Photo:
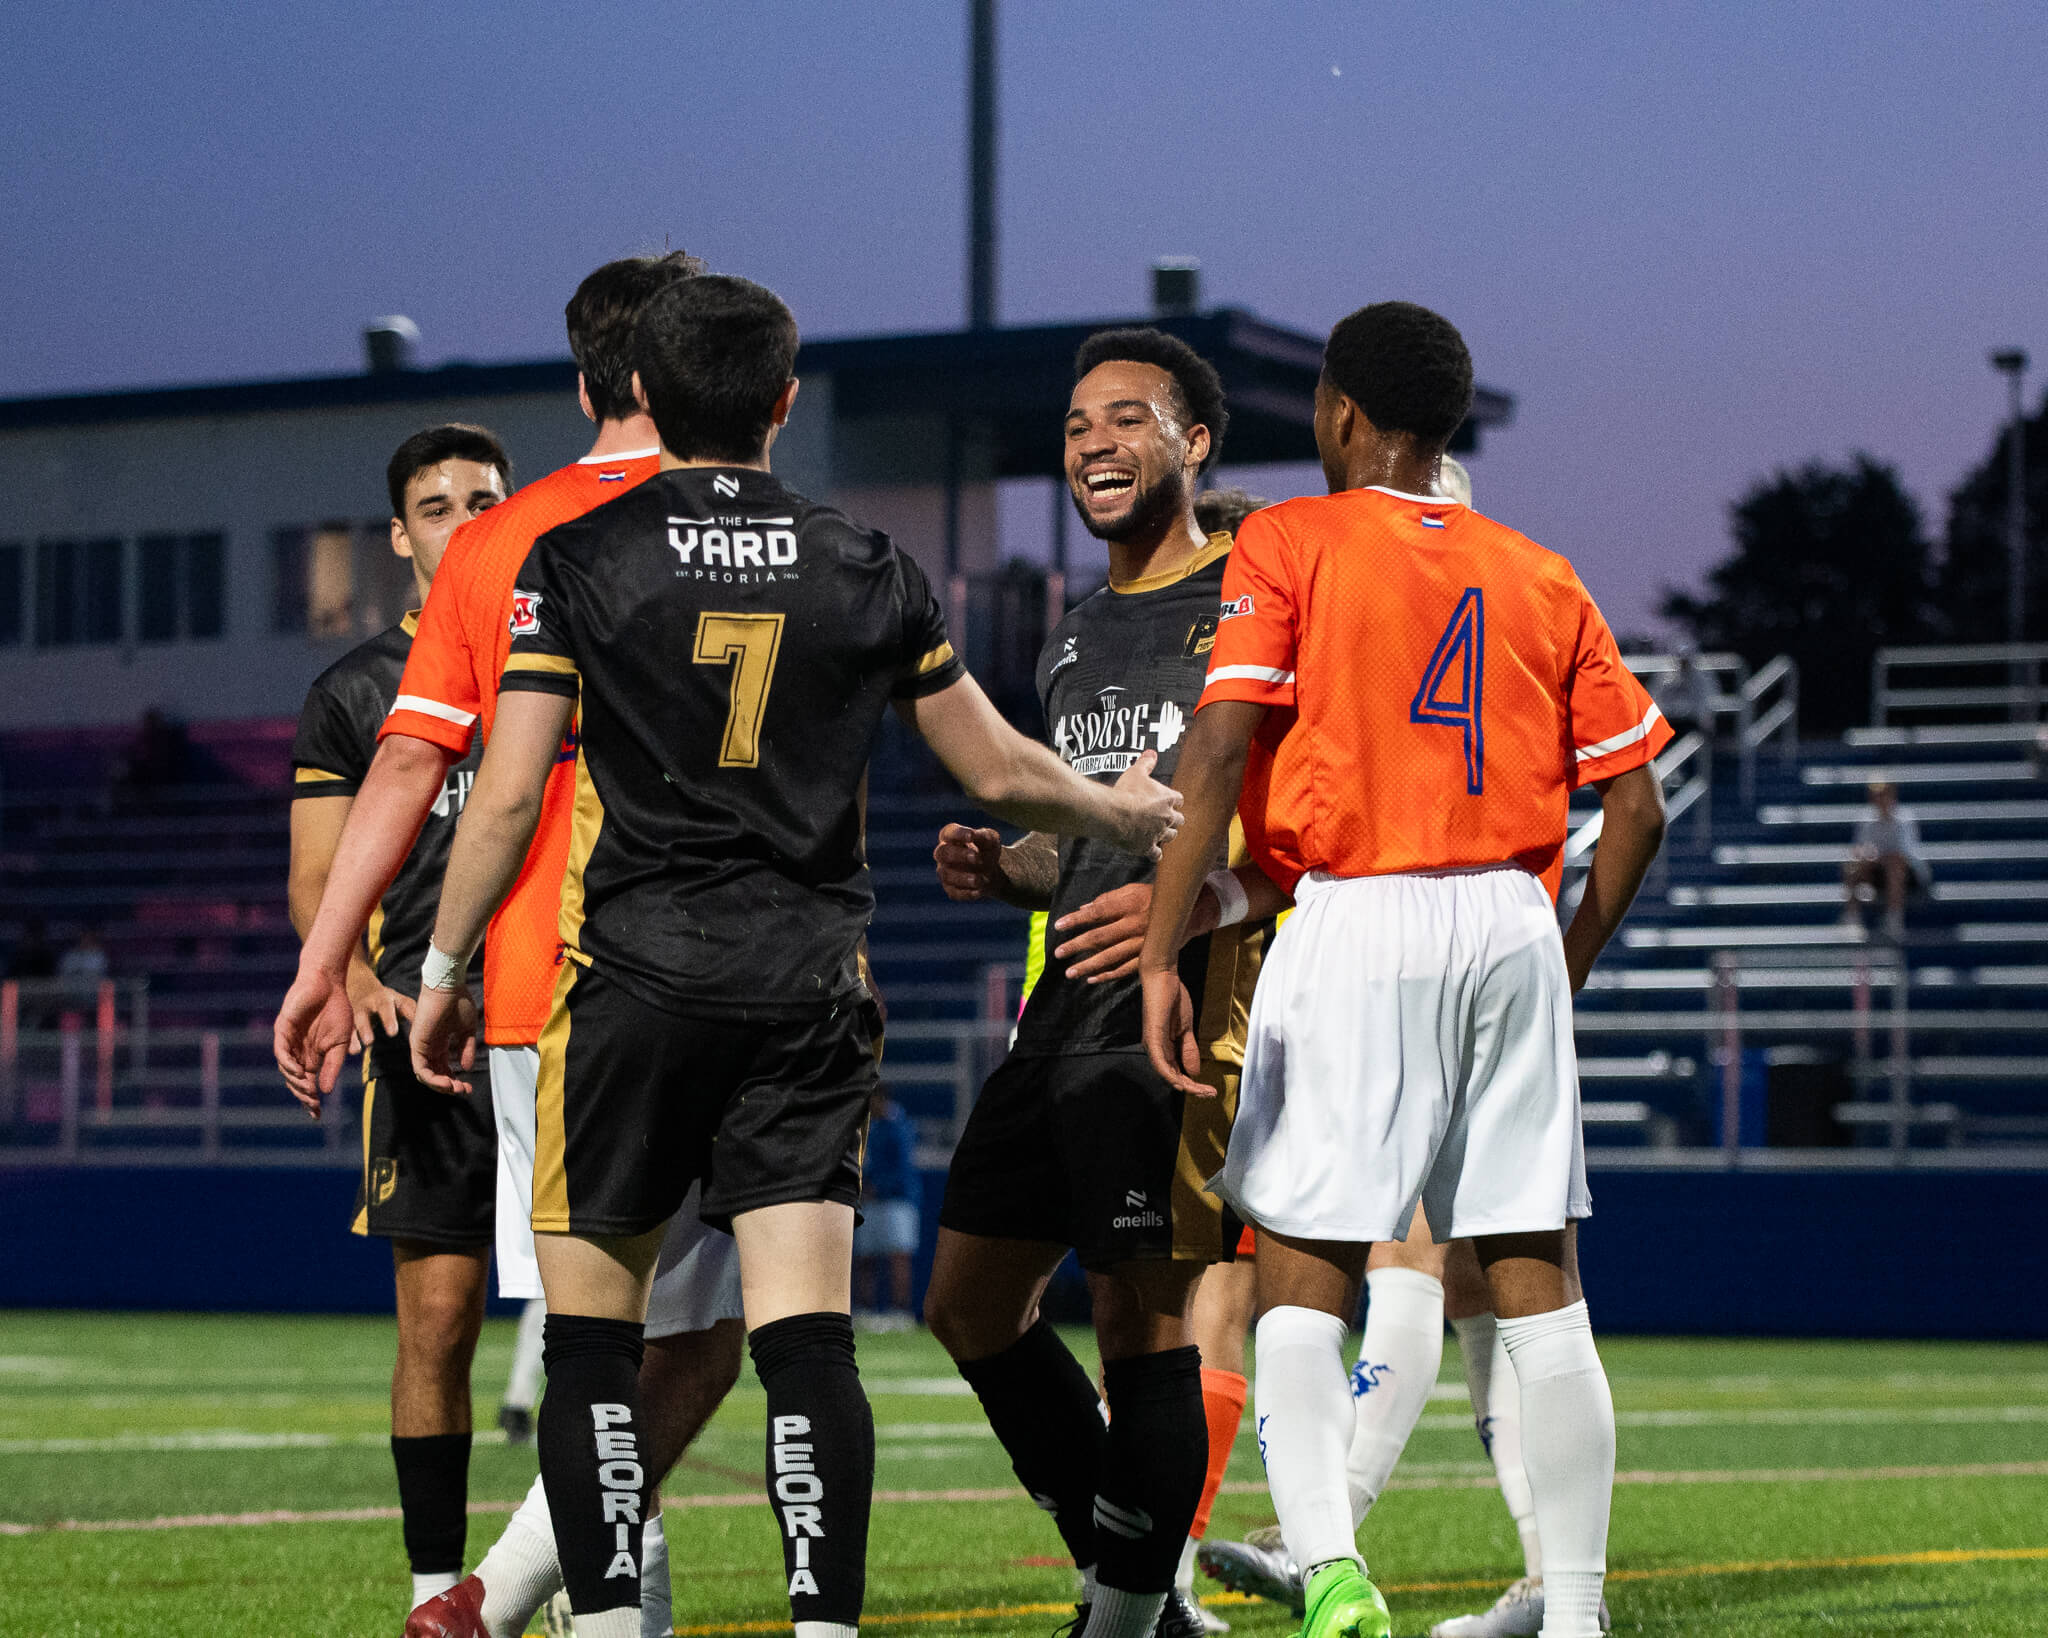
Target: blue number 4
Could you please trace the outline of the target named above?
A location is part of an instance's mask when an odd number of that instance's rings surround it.
[[[1460,728],[1463,734],[1467,793],[1482,794],[1484,746],[1482,708],[1484,657],[1484,602],[1481,588],[1467,588],[1437,643],[1411,706],[1411,722]]]

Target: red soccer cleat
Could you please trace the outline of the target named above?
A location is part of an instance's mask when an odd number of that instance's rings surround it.
[[[485,1587],[477,1575],[471,1574],[453,1588],[423,1603],[411,1612],[404,1628],[403,1638],[491,1638],[480,1613]]]

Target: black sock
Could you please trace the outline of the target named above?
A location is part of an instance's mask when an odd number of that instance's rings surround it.
[[[1009,1348],[981,1360],[957,1362],[960,1373],[977,1394],[992,1429],[1011,1458],[1014,1472],[1038,1506],[1050,1513],[1078,1568],[1087,1568],[1098,1561],[1093,1511],[1107,1438],[1095,1385],[1050,1325],[1041,1319]]]
[[[1105,1363],[1104,1378],[1111,1414],[1095,1509],[1099,1584],[1132,1593],[1151,1594],[1169,1591],[1207,1474],[1208,1444],[1198,1348],[1187,1346]]]
[[[748,1347],[767,1396],[766,1478],[784,1552],[792,1622],[817,1621],[858,1626],[864,1601],[867,1543],[874,1474],[874,1431],[871,1411],[858,1375],[851,1321],[846,1314],[819,1312],[789,1316],[751,1331]]]
[[[461,1573],[466,1542],[466,1490],[472,1435],[462,1433],[391,1438],[391,1449],[398,1480],[404,1544],[413,1574]]]
[[[640,1323],[549,1313],[545,1322],[543,1354],[548,1386],[538,1418],[537,1447],[563,1575],[574,1613],[584,1615],[638,1604],[641,1526],[651,1486],[639,1454],[638,1374],[643,1352],[643,1327]]]

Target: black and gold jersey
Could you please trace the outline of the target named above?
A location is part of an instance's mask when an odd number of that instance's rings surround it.
[[[1169,783],[1202,690],[1219,620],[1222,577],[1231,537],[1218,533],[1181,571],[1106,587],[1071,610],[1048,639],[1038,661],[1037,683],[1053,748],[1078,773],[1111,784],[1147,749],[1160,753],[1154,777]],[[1136,976],[1098,984],[1069,980],[1050,952],[1069,937],[1053,924],[1104,892],[1152,878],[1153,865],[1091,838],[1061,838],[1058,880],[1044,935],[1044,968],[1020,1018],[1014,1053],[1036,1056],[1142,1049],[1142,993]],[[1199,1039],[1206,1055],[1239,1064],[1256,968],[1272,924],[1241,924],[1187,943],[1179,965],[1197,1010]],[[1233,863],[1244,856],[1233,822]]]
[[[355,796],[376,752],[379,730],[395,699],[416,626],[416,615],[408,613],[401,622],[351,650],[320,675],[310,688],[291,748],[294,799]],[[453,835],[482,753],[479,745],[450,770],[409,854],[372,915],[368,929],[369,958],[380,980],[391,989],[416,996],[419,973],[436,917],[440,887]]]
[[[748,468],[667,470],[611,503],[540,537],[517,581],[504,688],[581,696],[572,838],[559,921],[564,950],[651,1004],[687,1013],[768,1020],[825,1013],[862,995],[856,955],[874,904],[864,856],[859,790],[888,703],[943,690],[964,674],[925,576],[890,540]]]

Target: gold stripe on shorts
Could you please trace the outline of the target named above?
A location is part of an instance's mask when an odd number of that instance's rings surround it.
[[[1214,1098],[1185,1097],[1171,1198],[1173,1244],[1173,1259],[1216,1263],[1229,1254],[1233,1246],[1225,1244],[1222,1201],[1204,1187],[1206,1180],[1221,1170],[1238,1101],[1239,1072],[1236,1066],[1204,1058],[1197,1078],[1218,1089]]]
[[[568,999],[581,968],[575,961],[563,960],[555,985],[550,1015],[539,1040],[536,1091],[536,1127],[531,1222],[534,1232],[566,1233],[569,1229],[569,1196],[566,1181],[566,1137],[564,1107],[566,1060],[572,1025]]]

